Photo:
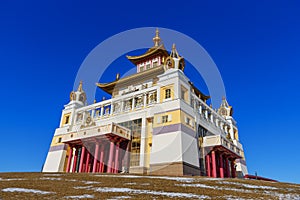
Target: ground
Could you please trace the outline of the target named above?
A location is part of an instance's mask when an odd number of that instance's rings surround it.
[[[74,174],[68,173],[0,173],[0,200],[11,199],[300,199],[300,185],[294,184],[253,180],[229,179],[217,179],[202,177],[190,177],[146,176],[127,174],[96,174],[78,173]]]

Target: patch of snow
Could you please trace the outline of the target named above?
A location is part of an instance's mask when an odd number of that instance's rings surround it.
[[[19,181],[26,180],[28,179],[20,178],[14,178],[4,179],[0,178],[0,181]]]
[[[264,191],[265,194],[275,197],[278,197],[278,199],[283,200],[287,199],[292,200],[298,200],[300,199],[300,195],[298,194],[284,194],[271,191]]]
[[[124,183],[124,185],[136,185],[136,183],[134,182],[130,182],[132,183]]]
[[[238,197],[230,196],[223,196],[220,198],[225,198],[227,200],[246,200],[246,199]]]
[[[112,188],[105,187],[101,188],[94,188],[93,190],[97,192],[117,192],[117,193],[121,192],[126,193],[143,194],[147,194],[165,196],[169,197],[188,198],[193,198],[204,199],[209,198],[208,196],[204,195],[199,195],[188,193],[169,192],[160,191],[144,190],[135,189],[125,188]]]
[[[125,199],[129,199],[132,197],[128,196],[115,196],[117,197],[113,197],[109,199],[106,200],[112,200]]]
[[[76,182],[79,180],[73,179],[65,179],[65,181]]]
[[[204,184],[176,184],[176,186],[187,187],[198,187],[202,188],[215,189],[219,189],[217,187],[213,186],[206,185]]]
[[[279,188],[268,186],[264,186],[247,184],[235,182],[221,181],[219,181],[219,183],[224,184],[229,184],[241,186],[252,189],[265,189],[272,190],[276,190]]]
[[[42,174],[45,176],[61,176],[61,174]]]
[[[34,189],[18,188],[6,188],[1,190],[4,192],[23,192],[28,193],[43,194],[51,194],[54,192],[43,191]]]
[[[66,196],[63,198],[72,199],[77,199],[90,198],[94,198],[94,195],[84,194],[83,195],[71,196]]]
[[[100,184],[102,182],[90,181],[83,181],[84,184]]]
[[[62,180],[62,178],[48,177],[44,177],[40,178],[40,180]]]
[[[185,182],[189,183],[194,181],[195,180],[194,178],[180,177],[176,177],[160,176],[147,176],[147,178],[152,178],[157,179],[155,178],[159,179],[172,180],[180,182]]]
[[[242,189],[236,188],[219,187],[215,186],[211,186],[203,184],[176,184],[176,186],[189,187],[197,187],[210,189],[219,190],[227,190],[234,191],[242,193],[253,193],[253,191],[249,190]]]
[[[74,189],[88,189],[92,188],[92,186],[75,186]]]

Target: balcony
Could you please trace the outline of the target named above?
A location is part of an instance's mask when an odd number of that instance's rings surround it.
[[[149,88],[129,94],[100,102],[83,107],[76,110],[76,115],[74,121],[75,125],[81,124],[89,117],[95,120],[98,119],[107,118],[114,115],[129,112],[134,110],[138,110],[150,107],[151,106],[158,102],[157,95],[157,88]]]
[[[227,139],[222,135],[216,135],[212,136],[205,136],[203,139],[203,147],[215,147],[219,146],[223,147],[228,150],[236,154],[241,157],[242,157],[242,150],[235,145],[230,141]]]
[[[108,135],[117,136],[124,139],[129,140],[131,140],[131,131],[128,129],[124,127],[114,123],[110,123],[110,124],[99,126],[94,126],[91,128],[82,129],[78,131],[72,132],[62,137],[62,142],[66,143],[73,142],[77,143],[75,142],[82,140],[86,140],[93,139],[97,138],[98,139],[102,138]]]

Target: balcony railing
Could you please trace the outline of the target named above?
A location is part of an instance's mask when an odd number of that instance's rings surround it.
[[[89,117],[94,119],[105,118],[109,117],[115,114],[125,113],[133,110],[137,110],[141,109],[146,108],[153,105],[158,102],[157,95],[157,88],[150,88],[139,91],[118,97],[93,104],[77,109],[75,119],[75,124],[80,124],[86,120]]]
[[[88,128],[77,131],[71,132],[68,134],[63,136],[62,138],[62,142],[68,142],[72,141],[85,139],[93,137],[99,137],[103,136],[107,134],[112,134],[126,139],[129,140],[131,139],[131,131],[128,129],[124,127],[114,123],[108,123],[110,124],[99,126],[93,126],[92,128]]]
[[[209,106],[202,100],[198,97],[196,95],[192,94],[191,97],[191,105],[195,112],[199,114],[204,124],[209,127],[213,129],[218,133],[223,133],[221,134],[227,135],[230,131],[228,130],[232,129],[232,128],[237,130],[237,129],[234,124],[230,124],[228,121],[212,108]]]
[[[240,156],[242,156],[241,153],[242,150],[235,145],[230,141],[227,139],[222,135],[216,135],[212,136],[205,136],[203,139],[203,147],[204,147],[222,146],[233,152],[239,155]]]

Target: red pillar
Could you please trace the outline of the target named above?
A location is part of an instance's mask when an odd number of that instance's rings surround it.
[[[210,156],[208,153],[206,156],[206,175],[209,177],[211,177],[211,173],[210,160]]]
[[[115,158],[115,163],[114,161],[115,165],[114,170],[115,168],[114,173],[118,173],[119,169],[119,152],[120,146],[118,145],[120,145],[118,141],[116,145]]]
[[[83,170],[83,164],[85,153],[85,148],[83,145],[82,147],[80,161],[79,170],[77,171],[82,172]]]
[[[75,172],[76,168],[77,159],[78,153],[78,151],[76,147],[75,148],[75,152],[73,162],[73,167],[72,172]]]
[[[89,168],[90,156],[90,152],[87,151],[86,161],[85,164],[86,162],[85,168],[85,172],[89,173],[87,172],[89,172]]]
[[[225,162],[226,168],[225,166],[226,173],[226,177],[229,178],[230,176],[229,164],[228,159],[229,158],[225,157]]]
[[[224,178],[224,170],[223,161],[223,157],[221,153],[219,156],[220,170],[220,178]]]
[[[95,147],[94,159],[93,166],[93,172],[94,174],[97,170],[96,171],[98,159],[99,148],[99,144],[100,143],[96,142]]]
[[[217,177],[217,173],[216,166],[217,168],[216,163],[216,158],[215,151],[213,151],[211,152],[212,160],[212,177],[216,178]]]
[[[107,168],[108,168],[107,172],[110,173],[112,173],[112,171],[113,165],[112,167],[113,162],[114,152],[114,147],[115,145],[113,141],[110,141],[110,146],[109,155]]]
[[[234,160],[233,158],[231,161],[231,177],[234,178],[236,177],[235,165]]]
[[[106,144],[102,143],[100,151],[100,159],[99,172],[103,173],[104,167],[104,162],[103,164],[104,156],[104,149],[105,145]]]
[[[72,146],[68,146],[70,147],[68,154],[69,158],[68,156],[68,159],[67,165],[66,172],[70,172],[71,163],[73,154],[73,150]]]

